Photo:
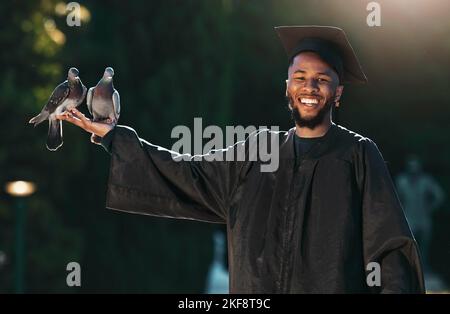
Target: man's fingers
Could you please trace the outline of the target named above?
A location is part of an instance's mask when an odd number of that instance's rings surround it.
[[[61,113],[63,114],[56,115],[56,118],[62,120],[69,121],[69,123],[72,118],[73,120],[73,116],[70,113],[66,112]]]
[[[69,112],[64,112],[63,114],[59,115],[56,116],[57,119],[63,120],[71,123],[79,127],[84,128],[83,122],[79,119],[77,118]]]
[[[75,108],[74,107],[71,111],[71,112],[73,115],[81,120],[86,122],[90,120],[82,113]]]

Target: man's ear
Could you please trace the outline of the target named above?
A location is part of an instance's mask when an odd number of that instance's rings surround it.
[[[342,95],[344,87],[343,85],[339,85],[336,89],[335,96],[335,106],[338,107],[339,107],[340,103],[340,99]]]
[[[288,85],[289,79],[286,79],[285,83],[286,81],[286,89],[285,94],[287,98],[288,95]]]
[[[286,88],[285,95],[287,99],[288,97],[288,87],[289,79],[286,79]],[[289,100],[288,102],[288,106],[291,111],[292,109],[290,102]]]

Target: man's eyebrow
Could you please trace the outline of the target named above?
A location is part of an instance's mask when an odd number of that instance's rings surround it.
[[[329,72],[321,72],[317,73],[319,75],[323,75],[331,77],[331,73]],[[306,71],[299,69],[297,70],[292,74],[301,73],[303,74],[306,73]]]

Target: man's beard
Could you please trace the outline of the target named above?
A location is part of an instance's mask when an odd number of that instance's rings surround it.
[[[290,95],[286,97],[288,101],[289,106],[288,106],[291,113],[291,118],[295,121],[297,125],[311,129],[313,129],[317,126],[321,124],[328,115],[328,114],[332,108],[333,102],[332,100],[327,101],[324,107],[319,110],[315,116],[308,118],[302,116],[299,109],[294,107],[294,99]]]

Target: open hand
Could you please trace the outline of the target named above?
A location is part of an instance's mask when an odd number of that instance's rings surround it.
[[[111,130],[115,127],[117,121],[110,121],[110,119],[105,120],[101,122],[94,122],[90,119],[86,117],[83,113],[74,108],[69,111],[66,111],[61,114],[56,116],[57,119],[66,121],[71,123],[81,128],[90,133],[92,133],[98,136],[103,137]]]

